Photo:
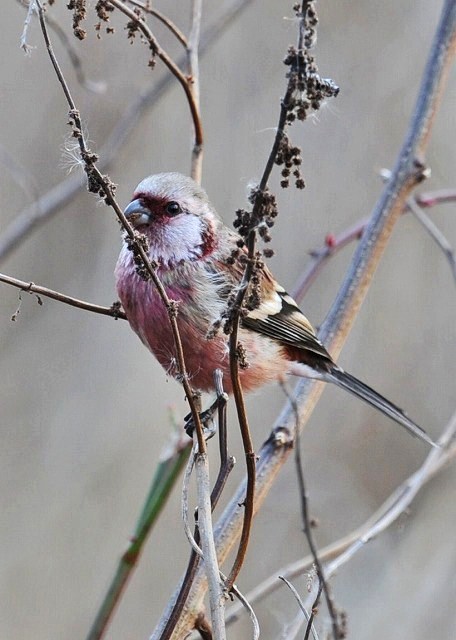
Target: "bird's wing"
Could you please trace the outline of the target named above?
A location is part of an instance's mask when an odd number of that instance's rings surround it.
[[[303,350],[303,354],[310,352],[327,360],[332,360],[324,346],[318,339],[312,326],[290,295],[279,285],[273,279],[269,272],[265,270],[264,277],[265,281],[259,307],[249,312],[246,316],[241,318],[242,326],[258,332],[282,343],[293,350],[295,359],[299,359],[299,352]],[[269,278],[274,286],[267,286]]]
[[[290,358],[299,361],[317,360],[324,364],[332,364],[332,360],[324,346],[318,339],[312,326],[293,299],[275,280],[268,268],[264,266],[261,270],[261,276],[259,284],[259,293],[260,303],[258,307],[241,316],[240,323],[244,327],[257,332],[281,343],[290,349]],[[220,255],[215,263],[217,272],[224,274],[225,281],[232,290],[238,286],[244,273],[244,267],[236,260],[228,266],[227,255]],[[237,234],[228,232],[231,237],[230,246],[236,247]]]

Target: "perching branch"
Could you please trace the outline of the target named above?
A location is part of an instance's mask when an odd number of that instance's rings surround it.
[[[299,150],[291,148],[286,137],[285,130],[295,119],[305,120],[311,107],[317,110],[325,97],[337,95],[339,89],[330,81],[323,80],[317,75],[314,61],[308,51],[314,43],[316,17],[312,2],[303,2],[300,11],[295,8],[298,25],[298,38],[297,49],[290,48],[285,63],[289,67],[287,87],[281,104],[278,123],[271,150],[258,187],[252,190],[250,200],[253,206],[250,214],[246,212],[238,212],[238,218],[235,223],[245,242],[247,257],[241,253],[241,264],[245,266],[243,276],[235,294],[229,304],[229,319],[225,329],[229,327],[230,370],[233,391],[244,448],[247,470],[246,498],[243,502],[245,508],[243,524],[238,551],[229,576],[227,587],[229,589],[236,579],[244,560],[248,543],[254,510],[253,506],[255,487],[255,455],[246,413],[239,372],[241,346],[238,342],[238,334],[241,315],[249,287],[255,278],[261,279],[261,266],[256,247],[257,230],[266,242],[270,239],[264,227],[271,227],[277,213],[274,195],[268,194],[268,183],[274,164],[286,163],[281,175],[288,176],[290,172],[288,164],[295,166],[296,187],[302,188],[304,184],[299,171]],[[312,101],[303,98],[304,93],[307,99],[312,95]]]

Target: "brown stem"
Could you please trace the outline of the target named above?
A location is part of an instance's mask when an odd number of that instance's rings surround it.
[[[147,13],[155,17],[165,25],[169,30],[186,49],[188,46],[187,39],[183,33],[172,20],[159,11],[142,3],[137,0],[128,0],[129,4],[130,4],[139,8],[145,13]]]
[[[106,307],[90,303],[35,284],[32,282],[26,282],[0,273],[0,281],[13,286],[25,292],[31,292],[41,296],[44,296],[69,305],[81,309],[104,315],[110,316],[116,319],[126,319],[125,313],[115,304],[110,307]]]
[[[137,14],[120,0],[107,0],[110,4],[118,9],[136,24],[148,41],[152,51],[165,65],[176,78],[181,85],[187,98],[193,123],[195,135],[195,146],[203,146],[203,131],[198,106],[195,101],[189,81],[176,64],[160,46],[158,42],[145,22],[139,18]]]
[[[254,513],[255,477],[256,471],[255,466],[256,458],[253,446],[239,373],[238,348],[238,331],[239,325],[238,320],[234,325],[229,341],[230,373],[240,429],[246,463],[247,477],[246,495],[243,502],[244,506],[244,514],[243,523],[238,550],[231,570],[225,583],[225,587],[228,592],[231,590],[243,564],[247,550]]]

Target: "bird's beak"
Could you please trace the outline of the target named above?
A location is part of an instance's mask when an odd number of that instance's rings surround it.
[[[151,214],[150,210],[143,205],[139,199],[134,199],[136,200],[131,201],[124,211],[124,214],[130,223],[135,227],[149,223],[151,219]]]

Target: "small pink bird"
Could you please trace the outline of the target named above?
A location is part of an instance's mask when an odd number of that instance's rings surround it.
[[[227,297],[239,284],[244,268],[228,260],[241,238],[223,224],[202,188],[191,179],[178,173],[163,173],[146,177],[137,187],[124,213],[132,225],[148,238],[150,259],[158,265],[157,273],[170,299],[179,301],[178,324],[190,383],[194,388],[204,391],[213,390],[213,373],[216,368],[223,370],[225,391],[231,393],[228,338],[222,331],[209,340],[207,334],[226,308]],[[240,320],[239,339],[247,354],[248,367],[240,370],[242,387],[248,391],[291,374],[334,383],[375,407],[427,443],[434,445],[428,435],[396,406],[359,380],[344,371],[334,362],[322,343],[318,339],[313,328],[295,302],[275,280],[265,266],[262,270],[260,305]],[[133,255],[124,242],[116,268],[117,291],[130,325],[144,343],[152,352],[169,375],[178,376],[173,336],[167,312],[153,283],[144,280],[137,273]]]

